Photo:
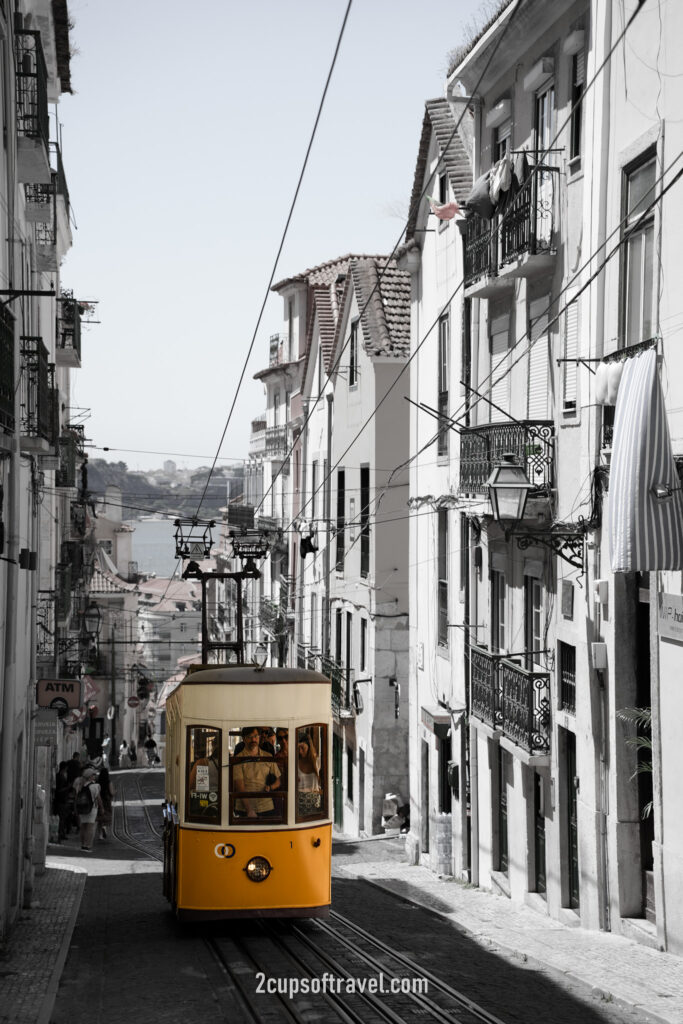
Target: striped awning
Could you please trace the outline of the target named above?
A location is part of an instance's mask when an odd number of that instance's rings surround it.
[[[657,366],[656,349],[649,349],[625,361],[616,402],[612,455],[610,468],[608,529],[612,572],[628,572],[683,568],[683,495],[672,452],[663,396]],[[656,497],[654,487],[670,488],[667,498]]]

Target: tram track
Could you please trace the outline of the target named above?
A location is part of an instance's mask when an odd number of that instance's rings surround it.
[[[118,840],[136,852],[143,853],[152,860],[163,861],[163,852],[135,834],[131,830],[131,815],[127,800],[127,788],[126,783],[130,780],[119,777],[119,804],[114,806],[114,812],[112,826],[112,832]],[[142,809],[147,828],[154,838],[158,840],[162,837],[154,825],[148,810],[139,777],[134,779],[139,805]]]
[[[334,927],[318,920],[303,925],[281,921],[245,922],[245,930],[238,935],[233,925],[229,934],[204,939],[229,982],[239,991],[241,1003],[246,1001],[253,1024],[274,1024],[281,1021],[303,1022],[324,1011],[327,1019],[353,1024],[404,1024],[417,1020],[442,1024],[505,1024],[500,1018],[491,1013],[399,951],[394,949],[342,916],[333,912]],[[264,988],[267,978],[270,984],[270,991]]]

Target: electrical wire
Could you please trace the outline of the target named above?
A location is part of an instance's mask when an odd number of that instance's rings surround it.
[[[299,177],[275,258],[247,353],[237,384],[234,396],[209,475],[207,486],[212,474],[228,429],[252,352],[279,261],[282,252],[308,163],[339,52],[353,0],[349,0],[339,33],[331,64],[328,73]],[[198,518],[203,499],[200,500],[196,513]]]

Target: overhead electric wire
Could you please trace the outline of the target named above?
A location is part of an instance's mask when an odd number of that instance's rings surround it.
[[[434,168],[428,177],[419,196],[414,200],[410,208],[406,226],[412,216],[417,213],[420,204],[427,194],[431,182],[445,158],[445,154],[452,141],[455,137],[464,118],[467,108],[463,106],[463,110],[455,124],[438,157]],[[523,4],[526,0],[516,0],[516,5],[509,18],[501,34],[495,44],[478,79],[473,91],[478,88],[506,34]],[[379,287],[390,262],[400,245],[406,229],[404,226],[389,255],[385,257],[386,263],[359,313],[359,320],[362,318],[372,298]],[[275,482],[281,474],[285,463],[294,450],[295,442],[293,442],[285,456],[282,465],[273,477],[257,508],[260,508],[271,491]],[[338,368],[340,361],[350,341],[351,334],[349,333],[327,375],[330,380]],[[319,392],[301,427],[300,434],[305,430],[322,396]],[[329,473],[321,483],[318,491],[329,478]],[[450,304],[458,288],[445,305]],[[371,415],[364,427],[372,420]],[[357,436],[362,433],[363,427]]]
[[[353,0],[349,0],[347,5],[316,116],[303,163],[275,258],[245,360],[236,387],[235,393],[209,474],[210,479],[219,456],[221,448],[227,432],[252,352],[282,251],[297,201],[316,135],[318,126],[337,59]],[[198,517],[203,501],[202,497],[197,508],[196,516]]]
[[[607,64],[612,58],[615,51],[618,46],[640,11],[646,0],[639,0],[639,5],[629,19],[624,28],[586,87],[580,99],[571,108],[567,117],[558,130],[548,146],[538,157],[538,164],[544,159],[553,148],[560,135],[571,121],[571,118],[578,105],[583,102],[586,94],[593,85],[598,77],[602,72]],[[316,493],[321,490],[330,478],[335,469],[339,466],[342,460],[358,439],[364,430],[372,420],[381,405],[389,394],[393,389],[414,358],[420,350],[422,346],[439,322],[442,311],[432,324],[410,357],[384,395],[377,404],[349,445],[342,454],[334,465],[329,469],[327,474],[321,482],[317,489]],[[548,312],[554,302],[570,287],[587,264],[583,266],[560,291],[549,304],[546,311],[541,316]],[[448,307],[464,284],[464,278],[457,286],[447,301],[443,306],[443,310]],[[492,236],[494,230],[499,231],[501,226],[510,215],[510,211],[506,211],[502,216],[494,228],[491,229],[490,236]],[[581,288],[572,299],[571,302],[567,303],[554,319],[550,323],[554,323],[569,305],[578,298],[581,293],[585,289]],[[505,358],[508,359],[509,355],[522,341],[526,339],[528,332],[526,331],[508,351]],[[469,403],[463,403],[460,408],[459,412],[464,409],[470,409],[478,403],[476,401]],[[403,468],[413,460],[420,453],[417,453],[399,467],[396,469]],[[494,386],[502,380],[506,374],[505,374],[490,385],[488,392],[490,393]],[[480,83],[487,68],[485,68],[473,90],[474,95]],[[433,443],[442,431],[438,431],[425,447]],[[496,370],[492,370],[489,374],[481,383],[486,383]],[[448,418],[452,423],[458,414],[453,414]],[[587,262],[592,262],[596,255],[593,253]],[[523,188],[531,179],[531,173],[522,187]],[[506,27],[509,27],[516,10],[509,20]],[[523,352],[521,358],[529,349],[533,343],[531,343],[527,349]],[[605,243],[601,243],[599,248],[602,249]],[[304,509],[311,499],[308,500],[303,507]],[[444,152],[447,148],[448,142],[444,147]],[[598,269],[598,273],[602,268],[603,264]],[[623,245],[623,238],[619,243]],[[618,251],[619,246],[617,246],[615,251]],[[502,40],[502,34],[498,42]],[[675,163],[678,157],[672,162]],[[510,367],[505,373],[509,372]],[[593,275],[592,279],[597,275]]]

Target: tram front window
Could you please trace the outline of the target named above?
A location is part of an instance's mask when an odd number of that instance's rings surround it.
[[[187,730],[187,762],[188,767],[186,813],[187,821],[215,824],[221,824],[221,730],[215,727],[197,726],[189,726]]]
[[[286,755],[282,759],[282,743],[276,736],[284,731],[268,726],[253,725],[244,727],[240,730],[230,732],[229,744],[230,754],[230,821],[234,824],[244,824],[255,819],[261,819],[273,823],[282,823],[286,821],[287,800],[287,776]]]
[[[310,725],[297,729],[297,785],[296,822],[320,819],[327,816],[326,784],[327,772],[327,727],[323,725]]]

